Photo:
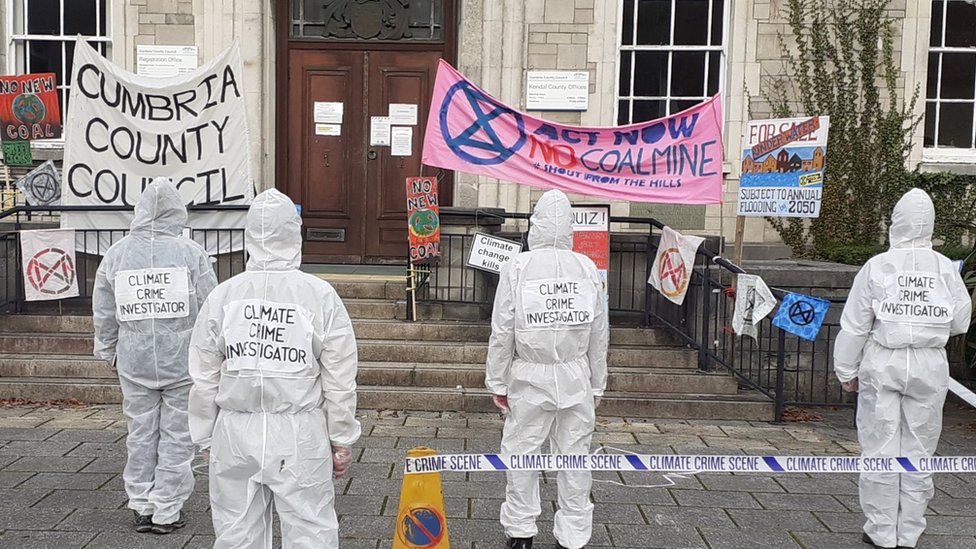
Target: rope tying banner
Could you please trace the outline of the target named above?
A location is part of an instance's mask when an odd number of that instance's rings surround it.
[[[734,473],[850,473],[873,472],[918,473],[976,473],[976,456],[942,456],[921,458],[840,456],[755,456],[733,455],[674,455],[592,454],[574,455],[546,454],[506,455],[500,454],[447,454],[406,459],[404,474],[440,472],[558,471],[627,471],[681,473],[727,472]]]

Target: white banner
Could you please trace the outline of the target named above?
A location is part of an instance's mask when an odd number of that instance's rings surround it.
[[[736,298],[732,326],[735,334],[748,336],[757,339],[758,332],[757,324],[775,309],[777,301],[764,281],[758,275],[744,274],[737,274]]]
[[[705,238],[700,237],[683,235],[666,226],[661,237],[648,282],[669,300],[679,305],[683,303],[691,278],[694,267],[697,250]]]
[[[83,40],[76,42],[70,101],[71,109],[66,121],[62,200],[64,205],[135,205],[145,187],[159,176],[171,178],[188,205],[248,205],[253,195],[242,64],[238,44],[234,45],[200,69],[170,78],[149,78],[130,73],[104,59]],[[126,212],[103,213],[67,212],[62,215],[62,227],[81,229],[127,229],[133,215]],[[195,228],[220,228],[243,227],[245,212],[209,212],[190,215],[190,225]],[[89,238],[83,240],[87,253],[105,253],[108,243]],[[241,245],[239,237],[233,244],[235,248]]]
[[[24,278],[25,297],[27,301],[53,300],[79,296],[79,290],[76,271],[74,243],[75,239],[75,230],[52,230],[22,231],[20,235],[21,243],[22,270]]]
[[[117,272],[115,279],[115,294],[118,321],[126,321],[142,320],[151,318],[158,319],[183,318],[189,316],[189,273],[185,267],[177,268],[156,268],[122,271]]]

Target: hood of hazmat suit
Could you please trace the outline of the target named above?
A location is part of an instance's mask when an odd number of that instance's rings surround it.
[[[183,504],[192,493],[193,479],[191,467],[194,452],[187,425],[187,401],[189,392],[188,349],[193,326],[200,308],[217,283],[210,259],[202,246],[180,235],[187,221],[187,210],[173,183],[166,178],[157,178],[144,191],[136,207],[130,233],[109,249],[98,268],[93,291],[93,316],[95,331],[95,355],[116,365],[123,394],[123,411],[128,423],[127,458],[123,476],[130,507],[141,515],[152,515],[155,524],[168,524],[177,520]]]
[[[338,547],[338,529],[334,506],[332,447],[348,447],[359,439],[361,428],[355,417],[356,401],[357,348],[352,323],[340,298],[328,282],[297,270],[301,262],[301,220],[291,199],[274,189],[261,193],[253,201],[246,219],[245,242],[250,258],[245,271],[216,287],[198,317],[191,344],[190,370],[194,383],[190,398],[190,429],[194,443],[211,448],[210,485],[217,547],[271,547],[271,495],[281,518],[286,546],[301,548]]]
[[[172,182],[158,177],[143,193],[136,207],[129,234],[110,248],[98,268],[93,293],[93,316],[95,327],[95,355],[103,360],[115,361],[120,377],[147,387],[160,388],[179,383],[188,384],[187,355],[191,331],[199,309],[217,282],[209,256],[200,245],[180,235],[187,221],[187,212],[182,199]]]
[[[606,295],[598,270],[589,258],[573,252],[573,212],[566,194],[553,190],[542,195],[532,216],[529,237],[530,251],[519,254],[501,270],[494,306],[486,372],[486,386],[494,395],[507,395],[510,410],[505,423],[501,452],[515,454],[538,453],[546,440],[551,439],[553,453],[588,454],[595,420],[594,398],[602,396],[606,385],[609,330]],[[555,515],[554,534],[563,547],[583,547],[592,533],[592,504],[588,501],[592,478],[588,472],[559,472],[560,511]],[[509,538],[531,537],[536,534],[535,520],[539,513],[539,492],[536,472],[509,472],[506,503],[502,506],[501,521]]]
[[[949,374],[945,346],[950,336],[967,332],[971,313],[971,300],[961,277],[951,261],[931,248],[935,211],[930,197],[922,190],[912,189],[898,201],[891,216],[890,249],[868,261],[855,278],[843,314],[834,352],[834,369],[842,382],[859,380],[857,422],[864,457],[924,457],[934,454],[942,429],[942,414]],[[879,547],[914,546],[925,527],[924,511],[934,492],[931,474],[900,475],[893,473],[863,473],[859,482],[862,507],[866,517],[865,531]]]

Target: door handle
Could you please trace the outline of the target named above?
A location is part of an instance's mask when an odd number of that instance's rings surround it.
[[[329,157],[329,153],[327,152],[326,151],[323,155],[323,159],[324,161],[325,167],[330,167]]]
[[[377,157],[377,152],[373,149],[369,149],[367,153],[367,158],[370,160],[375,160]]]

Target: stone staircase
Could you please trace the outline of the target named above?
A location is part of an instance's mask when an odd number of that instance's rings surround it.
[[[404,322],[403,282],[327,277],[340,293],[353,319],[359,346],[359,406],[363,408],[438,411],[494,411],[484,384],[484,366],[490,327],[486,322],[445,320],[445,305],[423,304],[417,313],[422,322]],[[700,373],[696,367],[696,352],[674,345],[665,332],[653,329],[612,328],[609,361],[610,373],[607,392],[600,409],[600,415],[631,417],[768,420],[772,417],[772,404],[765,396],[740,391],[734,378],[724,373]],[[19,398],[35,401],[75,398],[88,403],[119,403],[122,397],[115,375],[103,362],[92,358],[92,319],[79,309],[74,315],[46,314],[43,309],[32,314],[0,316],[0,399]]]

